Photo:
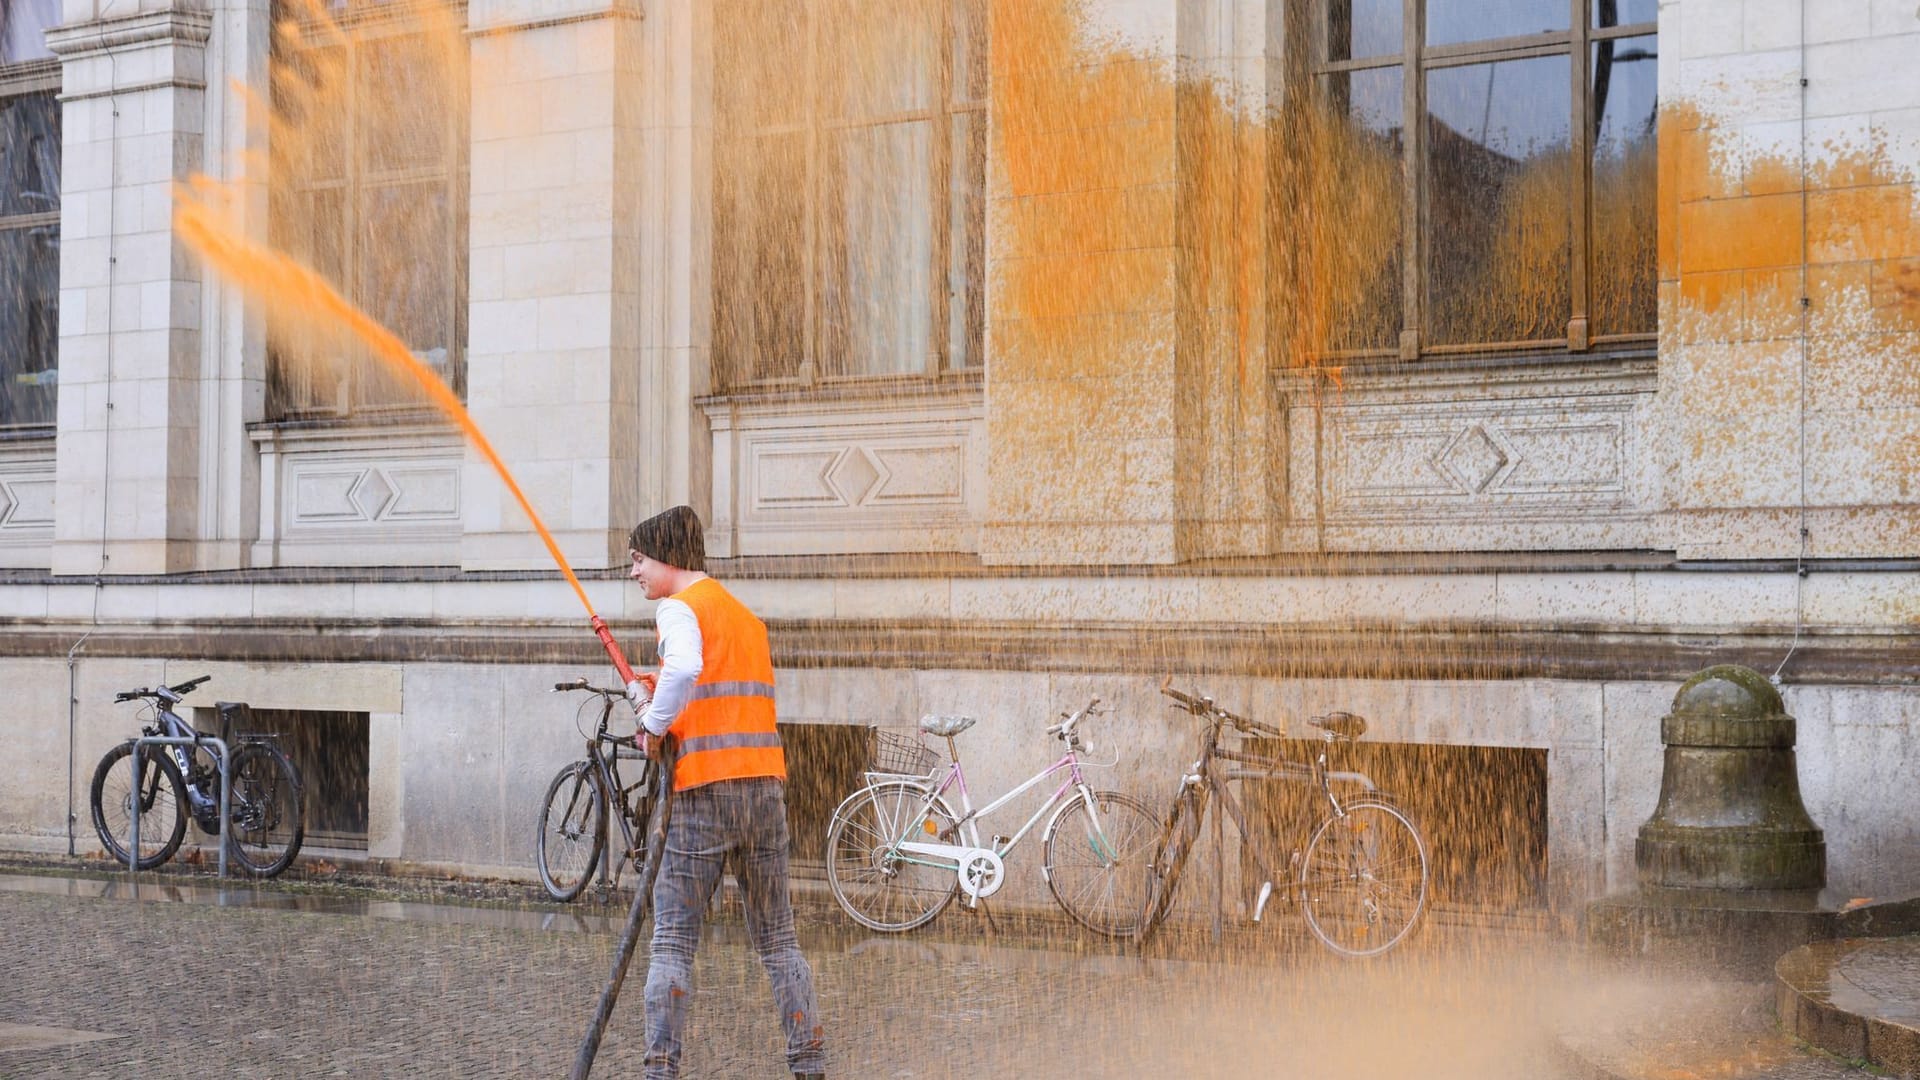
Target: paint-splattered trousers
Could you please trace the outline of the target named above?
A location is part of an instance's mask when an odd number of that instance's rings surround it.
[[[674,794],[665,854],[653,892],[654,925],[645,994],[648,1040],[643,1072],[647,1080],[669,1080],[678,1074],[684,1027],[693,995],[691,968],[709,902],[724,870],[731,869],[742,890],[748,932],[768,975],[787,1038],[787,1064],[794,1073],[825,1072],[824,1035],[810,968],[798,945],[789,893],[789,839],[784,781],[769,777],[720,781]]]

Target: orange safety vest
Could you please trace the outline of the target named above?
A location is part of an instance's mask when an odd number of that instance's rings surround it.
[[[753,777],[786,777],[784,753],[775,725],[773,671],[765,624],[714,579],[704,578],[671,597],[686,603],[695,615],[702,636],[703,667],[689,702],[669,729],[678,742],[674,789],[682,791],[717,781]]]

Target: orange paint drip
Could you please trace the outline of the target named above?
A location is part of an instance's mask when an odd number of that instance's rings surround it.
[[[503,461],[453,391],[392,332],[343,297],[318,274],[283,253],[247,239],[225,221],[209,200],[218,196],[218,187],[203,177],[195,177],[189,190],[176,192],[174,224],[179,236],[212,268],[255,298],[280,311],[292,310],[341,329],[366,346],[381,362],[413,381],[436,408],[454,421],[497,473],[537,531],[547,549],[591,617],[597,618],[586,592],[546,526]]]

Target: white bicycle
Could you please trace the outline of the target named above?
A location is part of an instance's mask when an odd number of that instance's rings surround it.
[[[919,721],[919,731],[947,740],[949,761],[943,766],[936,751],[915,739],[876,728],[868,786],[846,798],[834,812],[827,838],[827,871],[832,894],[853,920],[873,930],[898,933],[926,925],[963,892],[970,908],[996,893],[1004,882],[1006,858],[1045,816],[1043,875],[1056,901],[1075,920],[1092,931],[1114,937],[1132,936],[1144,905],[1151,854],[1159,829],[1157,818],[1140,802],[1117,792],[1092,790],[1082,777],[1080,755],[1092,750],[1077,729],[1097,708],[1098,698],[1046,729],[1067,745],[1063,757],[982,808],[973,807],[954,739],[976,722],[969,716],[926,716]],[[1059,787],[1015,833],[982,842],[978,823],[1039,783],[1063,773]],[[947,795],[957,789],[960,806],[957,815]]]

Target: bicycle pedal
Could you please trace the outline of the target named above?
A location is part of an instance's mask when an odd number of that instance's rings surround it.
[[[1251,920],[1257,924],[1261,921],[1265,908],[1272,897],[1273,885],[1271,881],[1263,882],[1257,898]]]

